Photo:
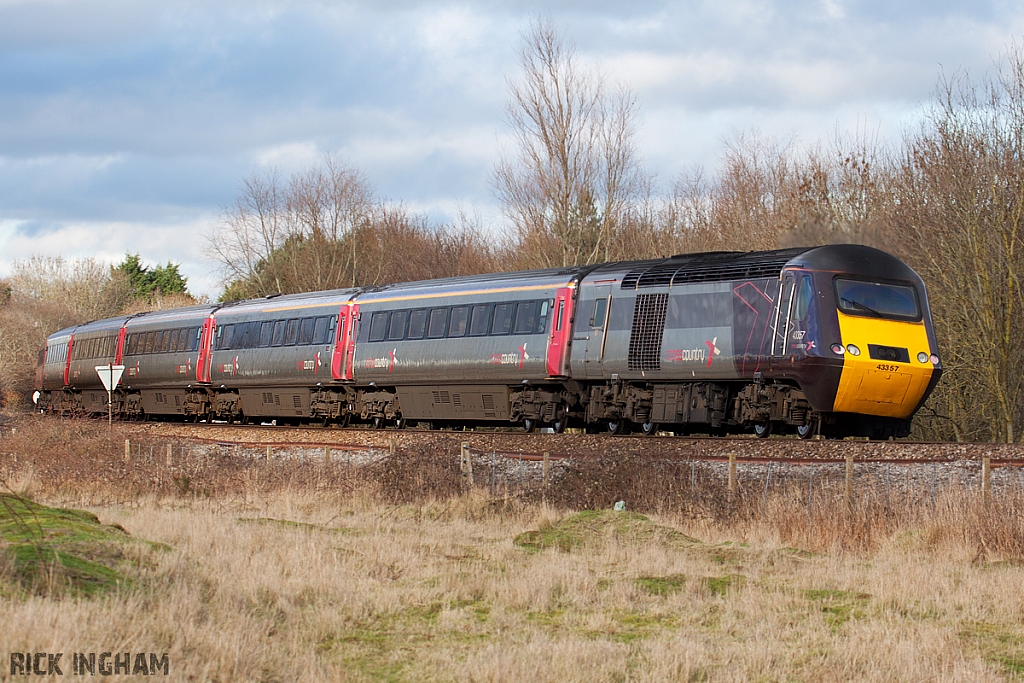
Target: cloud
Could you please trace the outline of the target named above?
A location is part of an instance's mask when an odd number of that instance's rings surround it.
[[[638,141],[651,168],[666,182],[694,163],[714,168],[725,138],[754,127],[773,135],[813,142],[843,127],[862,125],[891,136],[920,112],[940,74],[964,67],[980,75],[1014,37],[1024,34],[1024,7],[1000,0],[967,4],[947,0],[895,3],[878,0],[708,0],[632,4],[609,0],[436,2],[405,0],[377,2],[138,0],[0,0],[0,270],[28,249],[36,230],[36,249],[120,257],[129,248],[151,261],[180,260],[193,281],[212,282],[199,239],[184,247],[176,233],[191,235],[215,222],[221,207],[230,206],[246,175],[270,166],[291,173],[329,152],[362,169],[381,194],[447,221],[467,204],[489,217],[497,215],[488,176],[507,133],[504,116],[506,78],[516,75],[515,48],[532,17],[547,17],[579,47],[582,57],[637,93],[643,116]]]
[[[0,261],[0,276],[8,275],[13,261],[25,260],[36,254],[59,255],[69,258],[93,257],[112,265],[122,261],[126,253],[140,253],[145,263],[162,264],[168,261],[182,264],[181,271],[187,275],[189,288],[195,294],[214,294],[220,289],[215,265],[207,260],[204,251],[207,236],[211,233],[210,227],[218,218],[214,215],[206,215],[192,221],[180,223],[142,225],[126,222],[82,222],[42,225],[22,222],[0,221],[0,242],[5,258]]]

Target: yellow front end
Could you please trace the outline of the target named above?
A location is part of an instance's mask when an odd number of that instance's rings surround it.
[[[906,322],[846,314],[839,309],[837,312],[843,347],[853,345],[860,350],[860,355],[854,355],[848,351],[844,355],[843,369],[833,408],[834,412],[847,412],[905,419],[911,416],[922,400],[935,370],[935,365],[928,357],[922,363],[917,356],[922,352],[931,357],[937,351],[930,347],[924,321]],[[907,348],[910,362],[871,359],[868,344]]]

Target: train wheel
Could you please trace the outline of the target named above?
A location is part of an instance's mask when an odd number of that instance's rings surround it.
[[[535,431],[537,425],[535,420],[531,418],[523,418],[522,423],[521,422],[524,432],[531,433]]]
[[[618,420],[609,420],[607,423],[607,433],[614,435],[619,435],[628,433],[627,423],[623,418]]]
[[[558,434],[562,434],[565,430],[567,425],[568,420],[567,416],[563,415],[563,416],[551,423],[551,427],[554,433]]]
[[[396,429],[405,429],[408,425],[407,420],[403,417],[400,416],[396,418],[395,425]]]
[[[380,430],[384,428],[385,421],[383,417],[378,416],[373,418],[372,423],[373,429]]]
[[[814,423],[809,423],[804,425],[798,425],[796,428],[796,433],[799,439],[803,440],[807,440],[812,438],[814,434]]]
[[[648,421],[640,424],[640,431],[642,435],[647,436],[652,436],[656,434],[658,430],[659,425],[652,421]]]
[[[754,423],[753,428],[754,433],[757,438],[768,438],[772,432],[772,424],[768,419],[763,421]]]

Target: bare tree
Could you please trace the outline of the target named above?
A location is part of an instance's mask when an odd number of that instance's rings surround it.
[[[361,173],[327,156],[322,162],[294,175],[285,183],[276,172],[254,175],[245,180],[242,194],[209,239],[211,248],[221,264],[224,283],[231,283],[228,293],[231,298],[265,295],[276,292],[314,291],[353,285],[361,280],[359,254],[360,232],[369,226],[375,206],[372,188]]]
[[[10,284],[13,291],[27,298],[56,304],[69,309],[81,320],[93,320],[117,314],[130,299],[130,286],[123,274],[115,271],[105,264],[92,257],[67,260],[61,256],[47,257],[36,255],[26,260],[13,262]]]
[[[580,64],[576,50],[548,24],[537,20],[525,36],[519,55],[522,79],[509,82],[510,103],[506,109],[516,149],[511,157],[503,155],[494,172],[494,186],[513,226],[525,266],[564,266],[607,259],[617,230],[631,201],[644,192],[648,179],[642,171],[634,143],[637,108],[633,94],[624,89],[610,94],[602,75]]]
[[[1021,400],[1024,387],[1024,314],[1021,279],[1024,274],[1024,52],[1016,45],[1008,53],[996,78],[975,84],[963,72],[942,83],[936,103],[925,125],[908,140],[905,153],[899,165],[894,200],[893,223],[908,242],[910,259],[931,287],[933,309],[943,351],[946,372],[936,400],[959,438],[1013,442],[1021,438],[1022,407]]]

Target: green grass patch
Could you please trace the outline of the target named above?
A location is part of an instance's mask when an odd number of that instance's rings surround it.
[[[714,577],[705,577],[701,579],[701,583],[712,595],[719,596],[725,596],[731,591],[743,586],[746,582],[746,577],[738,574],[731,574],[729,575]]]
[[[646,576],[639,577],[634,581],[638,588],[652,595],[661,596],[671,595],[680,591],[684,587],[686,580],[685,574],[673,574],[671,575],[662,577]]]
[[[1019,631],[1011,631],[1007,627],[984,622],[975,622],[960,630],[959,637],[964,644],[980,653],[984,659],[1000,666],[1016,678],[1024,677],[1024,635]]]
[[[803,591],[804,597],[816,605],[823,614],[825,619],[834,630],[852,619],[858,620],[864,618],[867,613],[867,606],[871,596],[865,593],[828,589],[811,589]]]
[[[0,494],[0,578],[15,590],[48,595],[67,594],[86,597],[131,587],[134,582],[130,570],[141,563],[150,565],[148,554],[155,550],[166,550],[169,546],[134,539],[119,525],[103,525],[95,515],[85,511],[44,506],[13,494]]]
[[[514,539],[515,545],[537,552],[551,547],[567,552],[574,549],[599,543],[611,538],[625,541],[658,542],[679,547],[699,544],[699,541],[667,527],[657,525],[644,515],[632,512],[603,510],[599,511],[583,511],[570,515],[555,523],[517,535]]]

